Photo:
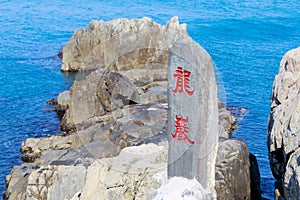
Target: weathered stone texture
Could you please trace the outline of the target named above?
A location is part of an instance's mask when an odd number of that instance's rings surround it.
[[[269,157],[272,171],[274,176],[278,181],[279,184],[283,183],[285,187],[283,196],[288,199],[291,199],[289,192],[296,192],[295,188],[300,192],[300,187],[297,179],[298,173],[297,168],[294,168],[298,158],[295,157],[299,154],[293,153],[298,151],[300,142],[300,136],[299,132],[300,122],[300,97],[299,93],[300,89],[300,47],[287,52],[281,60],[279,72],[276,76],[273,84],[273,88],[271,98],[271,112],[269,118],[269,124],[267,140],[269,151]],[[277,191],[278,195],[276,196],[280,196],[279,192],[283,193],[282,186],[280,186]]]
[[[297,149],[290,157],[288,162],[287,163],[286,169],[283,180],[284,194],[285,199],[288,200],[300,199],[300,166],[299,168],[300,162],[300,149]]]
[[[174,44],[170,53],[168,73],[168,94],[169,102],[168,125],[167,132],[170,146],[168,156],[168,174],[170,177],[177,176],[185,177],[191,179],[196,178],[203,187],[209,192],[214,193],[215,175],[215,163],[217,151],[219,133],[218,126],[217,83],[216,85],[214,70],[211,59],[207,52],[195,42],[179,42]],[[180,117],[184,119],[188,119],[187,126],[188,129],[187,138],[194,143],[192,144],[186,141],[181,141],[170,136],[176,134],[176,117]],[[178,86],[178,81],[174,75],[180,66],[183,74],[187,72],[190,73],[188,89],[186,90],[193,91],[193,95],[189,95],[187,91],[179,92],[174,92]],[[187,77],[184,76],[182,81],[183,87]]]
[[[85,75],[77,74],[77,78],[70,90],[62,93],[55,101],[56,109],[61,117],[61,129],[67,132],[63,135],[41,138],[27,139],[22,144],[21,150],[25,163],[12,169],[6,180],[7,189],[3,199],[70,199],[74,200],[85,199],[145,199],[155,197],[158,189],[167,179],[167,144],[166,133],[168,104],[167,99],[167,66],[169,59],[169,50],[178,39],[188,42],[192,41],[187,34],[185,25],[179,25],[178,18],[174,17],[164,27],[153,22],[148,18],[130,20],[126,19],[115,20],[111,22],[95,21],[91,22],[88,29],[76,31],[70,41],[63,49],[63,70],[72,71],[90,71]],[[221,105],[219,116],[221,122],[219,126],[223,137],[229,137],[236,119]],[[216,110],[213,110],[215,128],[218,132],[218,125],[216,116]],[[206,88],[204,92],[217,92]],[[197,191],[202,191],[198,184],[196,184]],[[223,196],[224,189],[217,194]],[[215,83],[211,89],[216,90]],[[208,191],[201,193],[205,196]],[[215,167],[210,162],[209,166]],[[187,198],[189,193],[185,193]]]
[[[65,71],[79,71],[91,70],[106,66],[115,65],[115,69],[122,71],[132,67],[132,66],[137,67],[144,64],[150,60],[156,60],[156,63],[161,63],[168,61],[164,51],[168,51],[176,40],[185,38],[191,40],[187,34],[185,24],[179,25],[178,18],[174,17],[168,22],[166,26],[162,26],[152,21],[150,18],[145,17],[141,19],[117,19],[109,22],[99,21],[91,21],[88,28],[75,31],[71,39],[62,50],[63,59],[62,70]]]
[[[251,199],[251,190],[250,183],[251,185],[250,172],[250,155],[246,143],[243,141],[235,139],[219,139],[219,145],[216,164],[216,189],[218,196],[218,200],[237,199]]]

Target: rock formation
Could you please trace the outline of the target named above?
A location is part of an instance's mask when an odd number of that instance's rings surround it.
[[[277,186],[278,186],[276,194],[282,196],[287,199],[300,199],[299,171],[299,150],[300,136],[299,132],[300,122],[300,97],[299,93],[300,83],[300,78],[299,74],[300,70],[300,47],[287,52],[281,60],[279,72],[276,76],[273,84],[273,88],[271,98],[271,112],[269,118],[269,123],[267,141],[269,152],[270,163],[273,175],[278,181]]]
[[[119,71],[135,68],[149,61],[163,64],[167,62],[167,58],[168,56],[165,51],[167,51],[172,47],[173,43],[180,39],[191,40],[186,31],[186,24],[179,25],[178,18],[174,17],[168,22],[166,26],[162,26],[152,21],[150,18],[145,17],[141,19],[117,19],[109,22],[99,21],[91,21],[88,28],[75,31],[71,39],[62,49],[62,71],[86,71],[96,69],[105,66],[110,66]],[[151,80],[156,75],[165,77],[161,70],[154,70],[151,72],[143,70],[140,70],[141,73],[146,72]]]
[[[46,138],[32,138],[24,141],[21,148],[23,164],[14,167],[6,179],[7,190],[4,195],[4,199],[77,199],[151,199],[156,197],[158,189],[163,185],[167,185],[167,157],[168,145],[166,137],[167,111],[168,107],[166,74],[169,51],[175,41],[179,40],[192,41],[187,34],[185,25],[179,25],[178,18],[174,17],[164,27],[153,22],[148,18],[128,20],[124,19],[114,20],[110,22],[92,21],[87,29],[76,31],[70,41],[62,50],[63,61],[62,70],[67,71],[88,71],[87,75],[80,77],[79,73],[70,90],[61,93],[55,102],[57,110],[61,119],[61,127],[65,134],[53,136]],[[217,187],[217,198],[231,197],[234,191],[240,197],[250,198],[249,184],[250,166],[249,154],[246,144],[240,140],[230,139],[223,139],[219,141],[220,149],[216,165]],[[219,134],[224,138],[229,138],[234,127],[236,119],[220,102],[219,107]],[[206,191],[194,182],[190,185],[198,191],[197,195],[206,195]],[[244,179],[238,179],[228,174],[239,171],[241,166]],[[217,166],[225,166],[233,170],[225,171]],[[187,190],[185,194],[187,198],[189,194]]]
[[[250,182],[251,184],[250,175],[250,164],[249,153],[248,148],[245,142],[240,140],[234,139],[220,139],[218,150],[217,158],[216,171],[216,189],[217,193],[222,195],[218,196],[218,200],[237,199],[250,199],[251,193]]]

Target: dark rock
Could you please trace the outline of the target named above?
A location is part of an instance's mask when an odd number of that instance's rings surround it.
[[[51,105],[57,105],[57,103],[58,103],[56,98],[54,98],[46,102],[46,104]]]
[[[22,161],[30,163],[35,162],[39,157],[40,159],[41,154],[37,153],[25,153],[27,154],[23,154],[21,158]]]
[[[251,199],[259,200],[263,197],[261,195],[260,184],[260,174],[257,160],[255,155],[254,155],[250,153],[250,172],[251,186],[250,184],[251,190]]]

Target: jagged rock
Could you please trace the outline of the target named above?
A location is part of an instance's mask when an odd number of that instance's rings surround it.
[[[70,98],[69,109],[67,110],[63,120],[66,120],[64,130],[68,130],[72,129],[80,130],[80,126],[87,121],[93,118],[98,116],[102,116],[110,112],[123,107],[130,104],[139,102],[139,95],[135,85],[126,77],[118,73],[109,71],[105,71],[99,68],[98,70],[88,75],[85,79],[78,81],[74,82],[70,91]]]
[[[87,150],[91,153],[90,157],[98,158],[113,156],[117,155],[122,148],[129,146],[152,142],[153,143],[157,143],[166,139],[165,132],[165,126],[167,115],[167,105],[164,103],[157,103],[159,102],[149,104],[126,106],[121,111],[123,116],[117,119],[109,115],[111,117],[106,121],[99,121],[95,124],[73,134],[47,137],[48,138],[30,138],[25,140],[22,144],[21,151],[23,154],[22,158],[26,162],[33,162],[38,158],[42,158],[39,160],[43,160],[43,156],[51,150],[51,154],[58,150],[68,150],[73,149],[77,151],[81,148]],[[78,154],[84,157],[89,157],[88,155],[83,154],[84,150],[82,150]],[[53,160],[57,157],[53,155]]]
[[[70,93],[69,91],[65,91],[61,93],[60,93],[57,98],[57,104],[62,107],[66,107],[67,108],[69,106],[70,102]]]
[[[152,143],[134,147],[130,147],[123,149],[119,155],[115,157],[98,159],[87,165],[81,162],[67,166],[63,164],[70,164],[66,162],[48,164],[45,163],[37,168],[31,163],[21,167],[15,168],[7,178],[8,189],[5,194],[6,199],[58,199],[56,200],[72,199],[76,200],[83,199],[87,200],[104,199],[151,199],[155,197],[157,190],[165,179],[159,177],[160,174],[166,174],[167,164],[167,142],[166,141],[158,145]]]
[[[219,200],[236,199],[251,199],[250,174],[250,161],[248,148],[245,142],[240,140],[234,139],[220,139],[219,144],[216,165],[216,184],[215,188],[217,192],[217,197]]]
[[[167,63],[168,56],[166,53],[173,43],[179,39],[186,39],[191,40],[186,31],[186,25],[184,24],[180,25],[177,17],[173,17],[167,24],[166,26],[162,26],[152,21],[150,18],[145,17],[141,19],[117,19],[109,22],[99,21],[91,21],[88,28],[75,31],[71,39],[62,50],[62,71],[79,71],[92,70],[101,67],[106,67],[111,66],[120,71],[128,70],[128,65],[130,69],[139,67],[148,63]],[[147,74],[150,82],[153,82],[153,77],[163,74],[161,70],[154,70],[150,72],[147,70],[140,70],[139,73],[134,73],[137,75],[143,71]]]
[[[3,195],[3,199],[6,200],[14,200],[16,199],[21,200],[25,200],[26,198],[26,190],[28,179],[28,177],[33,170],[31,164],[27,164],[26,162],[26,166],[14,166],[9,175],[7,175],[6,180],[6,186],[7,188],[4,194]]]
[[[75,32],[71,39],[62,50],[63,59],[62,70],[69,71],[99,70],[90,74],[84,79],[73,83],[70,93],[70,97],[69,108],[62,119],[61,126],[61,130],[69,132],[73,132],[77,130],[82,122],[96,116],[101,116],[113,110],[132,103],[147,103],[157,100],[166,100],[164,94],[157,94],[164,89],[153,86],[161,85],[166,85],[167,65],[168,61],[169,51],[173,44],[178,40],[191,41],[186,31],[186,25],[179,25],[178,18],[174,17],[164,27],[153,22],[148,18],[127,20],[129,19],[119,19],[108,22],[100,21],[92,21],[87,30],[83,29]]]
[[[228,111],[225,105],[220,101],[218,101],[218,105],[219,121],[219,137],[230,138],[232,133],[237,127],[236,122],[237,122],[237,118],[233,115],[232,115],[230,111]]]
[[[58,103],[56,98],[54,98],[46,102],[46,104],[51,105],[57,105],[57,103]]]
[[[278,184],[284,183],[284,187],[287,183],[283,181],[283,177],[288,177],[292,172],[296,177],[299,172],[289,169],[292,165],[293,161],[290,161],[291,166],[286,166],[292,154],[299,149],[300,137],[299,131],[300,123],[300,97],[299,93],[300,83],[300,77],[299,73],[300,69],[300,47],[287,52],[281,60],[279,72],[276,76],[273,84],[273,88],[271,98],[271,112],[269,116],[269,123],[267,141],[269,152],[269,158],[273,176],[278,180]],[[294,188],[297,188],[298,192],[300,191],[299,186],[297,182],[291,181],[288,185],[291,189],[291,191],[295,192]],[[278,186],[277,196],[283,195],[286,198],[290,198],[289,194],[282,191],[281,186]],[[285,188],[284,191],[290,191]],[[294,154],[293,159],[296,159]]]
[[[151,144],[134,147],[130,147],[123,149],[119,156],[112,158],[106,158],[96,161],[88,168],[85,182],[80,198],[73,198],[76,199],[84,199],[88,200],[97,199],[151,199],[156,196],[156,191],[162,183],[156,176],[161,173],[166,173],[166,167],[167,147]]]
[[[70,195],[74,194],[72,199],[76,200],[83,199],[89,200],[90,199],[154,199],[158,192],[163,190],[156,191],[167,181],[167,153],[168,145],[166,141],[161,141],[158,146],[152,143],[145,145],[124,148],[118,156],[109,158],[86,160],[83,155],[79,155],[79,151],[56,150],[56,155],[48,151],[49,155],[44,155],[35,163],[29,163],[30,166],[17,168],[6,178],[9,186],[7,193],[7,199],[15,199],[12,197],[19,196],[27,197],[24,192],[28,195],[39,194],[41,195],[41,191],[46,191],[48,195],[44,199],[63,199],[66,197],[71,198]],[[216,166],[217,170],[217,179],[216,186],[218,199],[239,198],[249,197],[250,175],[249,153],[246,144],[239,140],[221,140],[218,152],[218,157]],[[198,184],[195,191],[201,191],[201,193],[195,192],[195,194],[209,195],[207,191],[203,191]],[[187,191],[182,191],[185,197],[191,197],[190,193]],[[37,180],[43,184],[39,186],[36,183]],[[63,183],[64,187],[58,188]],[[80,175],[76,175],[78,170]],[[26,186],[30,183],[30,188]],[[209,199],[214,199],[214,197],[209,197]],[[39,162],[40,166],[35,165]],[[17,183],[21,181],[22,185]],[[57,161],[49,162],[57,159]],[[14,180],[10,179],[14,176]]]
[[[292,153],[290,157],[288,163],[287,161],[286,171],[284,175],[284,183],[283,181],[284,189],[284,196],[286,200],[289,200],[300,199],[300,150],[299,148],[293,153]]]
[[[26,200],[47,199],[55,199],[60,200],[69,199],[74,196],[75,193],[82,188],[85,182],[86,174],[86,168],[83,166],[71,166],[73,167],[65,166],[47,166],[34,171],[29,175],[28,180],[26,192]]]

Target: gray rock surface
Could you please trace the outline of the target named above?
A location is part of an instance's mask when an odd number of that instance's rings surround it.
[[[182,24],[180,25],[177,17],[173,17],[165,26],[158,25],[148,18],[136,19],[119,19],[108,22],[100,21],[92,21],[87,29],[83,29],[79,31],[75,31],[74,35],[62,50],[63,59],[62,70],[67,71],[75,71],[98,70],[90,74],[86,78],[75,81],[70,91],[70,97],[69,108],[63,118],[61,125],[62,130],[69,132],[73,132],[85,125],[85,121],[98,116],[102,116],[111,111],[132,103],[148,103],[157,100],[165,99],[165,95],[158,95],[156,86],[166,86],[167,66],[170,48],[179,39],[186,41],[192,41],[186,31],[186,25]]]
[[[169,47],[179,38],[189,41],[184,25],[179,25],[176,17],[171,19],[165,27],[156,24],[149,19],[133,20],[122,19],[111,22],[92,22],[88,30],[76,31],[70,42],[66,46],[63,51],[63,63],[70,71],[83,70],[95,70],[83,76],[79,75],[70,90],[58,96],[57,105],[62,114],[61,127],[67,134],[44,138],[26,139],[21,146],[23,165],[14,167],[6,179],[7,190],[4,195],[4,199],[78,199],[94,199],[94,194],[98,194],[109,199],[144,199],[148,197],[155,197],[158,188],[166,181],[167,161],[166,131],[167,121],[167,63],[169,56],[165,48]],[[234,126],[235,120],[225,107],[220,106],[222,110],[219,114],[221,128],[223,137],[229,137]],[[129,50],[125,48],[125,44],[117,43],[124,41],[129,45],[131,40],[136,41],[142,40],[142,34],[150,34],[154,36],[151,41],[139,42],[143,46],[137,50],[135,44]],[[112,43],[103,43],[107,38],[113,38]],[[109,52],[101,57],[97,58],[99,52]],[[108,54],[117,49],[117,45],[123,47],[112,54]],[[107,66],[99,69],[97,63]],[[135,30],[137,34],[132,34],[131,27]],[[149,31],[149,27],[154,27],[154,32]],[[149,44],[152,48],[144,48]],[[155,36],[156,30],[160,33]],[[95,176],[98,172],[99,176]]]
[[[300,149],[297,149],[290,157],[288,162],[287,163],[286,169],[283,180],[284,190],[284,198],[287,200],[289,200],[300,199],[300,153]]]
[[[186,24],[179,24],[177,17],[173,17],[164,27],[154,22],[149,18],[145,17],[141,19],[118,19],[107,22],[102,21],[91,21],[87,29],[76,30],[68,43],[62,48],[62,65],[61,69],[64,71],[83,71],[96,69],[98,68],[111,66],[118,71],[122,71],[132,67],[136,68],[140,68],[141,65],[145,66],[145,64],[151,65],[153,63],[166,64],[168,57],[166,53],[178,39],[186,39],[191,40],[186,31]],[[149,71],[140,69],[139,73],[147,73],[150,81],[153,82],[153,77],[163,74],[160,70]]]
[[[160,145],[150,144],[125,148],[117,157],[97,159],[92,162],[87,166],[82,165],[81,163],[69,166],[63,165],[44,165],[28,174],[26,178],[20,176],[16,180],[25,182],[21,185],[17,185],[19,184],[14,182],[14,186],[22,186],[15,191],[9,190],[6,193],[8,199],[48,199],[50,200],[55,199],[60,200],[69,199],[78,200],[83,199],[87,200],[118,199],[153,199],[157,193],[156,191],[163,182],[166,176],[167,154],[167,141]],[[13,180],[10,180],[10,186]],[[14,171],[11,176],[15,175]]]
[[[299,173],[292,168],[294,161],[290,161],[290,165],[287,165],[291,156],[294,155],[292,159],[296,160],[294,153],[299,149],[300,137],[299,131],[300,123],[300,97],[299,93],[300,83],[300,77],[299,73],[300,69],[300,47],[287,52],[281,60],[279,72],[276,76],[273,84],[273,88],[271,98],[271,112],[269,118],[269,126],[268,130],[267,141],[269,152],[269,158],[271,167],[274,177],[278,180],[279,184],[283,183],[285,187],[288,186],[292,188],[296,188],[300,191],[299,183],[296,180],[297,176],[292,176],[290,175]],[[277,193],[283,193],[281,185],[278,189]],[[286,198],[290,198],[286,192],[283,194]],[[288,177],[295,180],[289,180],[289,185],[287,182]],[[285,188],[284,191],[290,191]]]
[[[105,71],[101,69],[99,69],[89,74],[85,79],[78,81],[74,82],[70,91],[70,96],[69,109],[66,110],[66,114],[63,118],[61,126],[63,130],[70,132],[82,129],[87,126],[95,124],[97,122],[93,122],[92,118],[103,116],[108,113],[116,110],[130,104],[131,102],[135,103],[139,103],[139,94],[135,85],[126,77],[118,73],[109,71]],[[92,124],[85,123],[90,120]]]
[[[217,86],[212,62],[211,58],[207,52],[195,42],[180,41],[174,44],[170,52],[168,72],[168,99],[169,103],[168,122],[168,127],[167,131],[169,143],[168,160],[168,177],[179,176],[191,179],[196,178],[199,183],[210,193],[214,193],[215,179],[215,165],[218,143],[219,132],[217,93]]]
[[[239,140],[235,139],[220,139],[219,142],[216,167],[215,174],[216,172],[216,186],[215,188],[217,192],[219,200],[236,199],[251,199],[251,190],[250,183],[251,185],[250,172],[250,156],[247,145],[244,141]]]
[[[121,199],[153,199],[157,193],[156,191],[161,185],[163,180],[158,180],[159,174],[166,173],[166,167],[167,149],[165,145],[160,146],[152,144],[133,147],[126,147],[117,157],[109,158],[104,158],[100,160],[96,160],[87,170],[87,181],[86,181],[79,199]]]

